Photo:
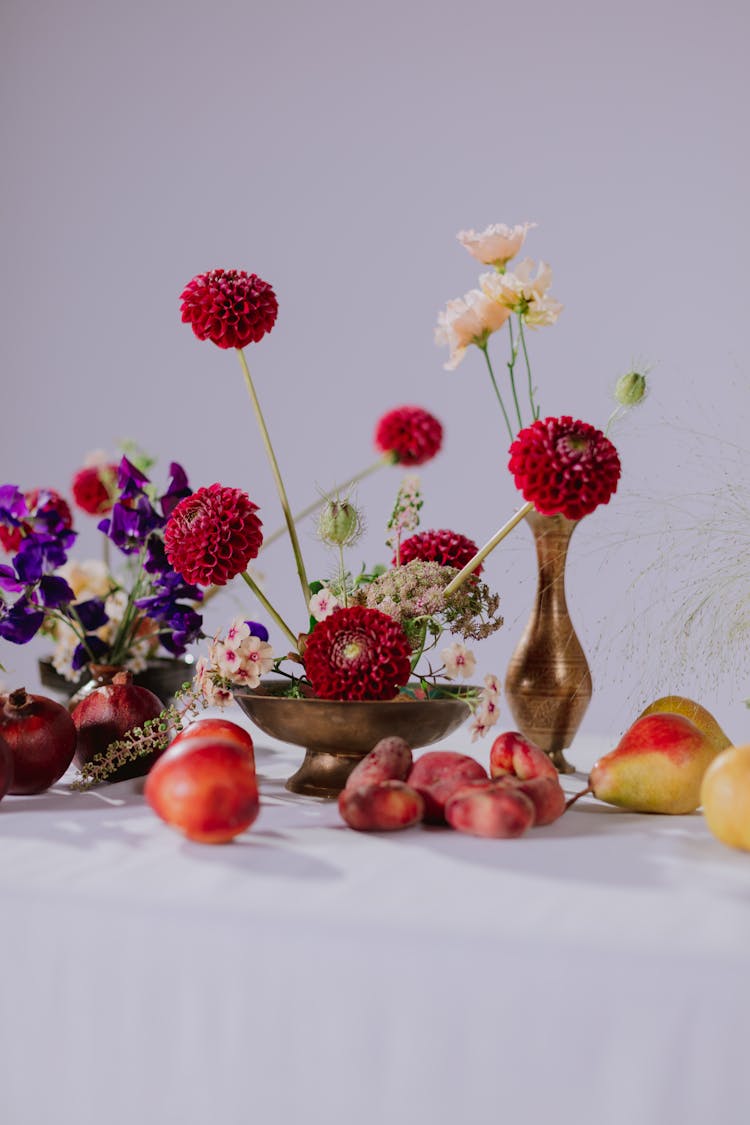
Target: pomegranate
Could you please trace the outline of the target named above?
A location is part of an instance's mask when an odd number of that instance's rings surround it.
[[[0,800],[7,793],[12,781],[13,773],[13,758],[11,749],[8,743],[4,739],[0,737]]]
[[[227,741],[245,748],[254,764],[254,745],[252,737],[246,729],[238,724],[226,719],[216,717],[195,720],[175,737],[171,745],[179,744],[197,738],[204,738],[209,736],[219,741]]]
[[[78,703],[72,714],[72,720],[78,733],[75,761],[79,768],[107,749],[111,743],[120,739],[133,727],[140,727],[148,720],[157,718],[164,709],[163,703],[149,690],[133,683],[130,671],[121,671],[114,675],[112,683],[98,687]],[[145,775],[163,751],[154,751],[131,762],[125,763],[109,775],[108,780],[113,782]]]
[[[27,693],[25,688],[20,688],[0,697],[0,736],[9,745],[13,761],[12,765],[13,779],[7,790],[12,794],[26,795],[40,792],[50,787],[63,775],[71,763],[76,746],[76,729],[65,707],[48,698]]]
[[[258,789],[254,765],[244,746],[216,737],[207,736],[203,738],[194,737],[172,745],[159,759],[149,773],[145,787],[145,796],[152,809],[167,823],[194,841],[205,843],[227,843],[255,822],[259,809]]]

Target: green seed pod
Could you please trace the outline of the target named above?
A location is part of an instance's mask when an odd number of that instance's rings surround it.
[[[318,534],[321,540],[328,545],[345,546],[353,544],[361,535],[363,528],[363,520],[360,512],[349,500],[330,499],[325,501],[320,513],[318,524]]]
[[[631,371],[618,378],[615,387],[615,398],[619,404],[628,407],[635,406],[643,400],[647,390],[646,376],[635,371]]]

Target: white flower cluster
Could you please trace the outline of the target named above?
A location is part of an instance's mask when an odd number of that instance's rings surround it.
[[[262,676],[273,667],[272,645],[251,634],[249,625],[243,619],[237,619],[232,622],[224,639],[217,634],[208,648],[208,658],[202,658],[197,662],[194,685],[203,695],[208,706],[225,707],[232,699],[232,684],[253,689],[258,688]]]
[[[127,596],[124,591],[113,588],[115,582],[105,564],[101,561],[89,559],[82,562],[71,560],[59,569],[58,573],[74,591],[76,602],[91,599],[104,599],[104,607],[109,620],[96,634],[107,645],[113,644],[127,605]],[[55,646],[52,657],[52,663],[56,671],[74,684],[80,680],[83,669],[74,670],[71,665],[74,652],[79,643],[79,637],[71,626],[63,621],[57,621],[54,627]],[[135,639],[122,665],[134,672],[142,671],[155,646],[156,639],[152,627]]]

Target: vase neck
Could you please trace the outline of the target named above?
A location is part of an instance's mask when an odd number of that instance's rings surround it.
[[[534,537],[538,563],[538,598],[554,602],[559,610],[566,611],[564,580],[566,561],[570,540],[578,521],[571,521],[561,515],[545,516],[533,511],[527,518]]]

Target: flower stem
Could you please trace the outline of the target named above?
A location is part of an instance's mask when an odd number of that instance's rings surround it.
[[[348,608],[348,595],[346,585],[346,574],[343,545],[340,542],[338,545],[339,561],[339,575],[340,587],[342,592],[344,608]]]
[[[367,467],[346,480],[330,489],[318,499],[300,511],[294,514],[293,518],[296,523],[310,516],[324,503],[327,496],[343,493],[352,486],[358,483],[381,467],[395,463],[390,454],[386,454]],[[261,551],[286,534],[286,527],[277,529],[264,538]]]
[[[264,418],[244,353],[239,347],[237,352],[269,462],[273,474],[291,542],[307,612],[310,598],[310,591],[294,520]]]
[[[517,360],[519,343],[514,338],[511,318],[509,318],[508,323],[511,348],[511,358],[507,365],[509,373],[512,393],[517,417],[519,430],[524,427],[518,399],[515,378],[515,365]]]
[[[268,613],[291,641],[294,646],[295,650],[298,650],[298,639],[283,619],[275,609],[252,578],[247,571],[243,571],[241,576]]]
[[[506,523],[472,558],[444,589],[444,595],[448,596],[454,593],[476,569],[486,557],[534,507],[533,502],[526,502]]]
[[[509,417],[500,393],[489,356],[487,343],[479,346],[484,355],[493,387],[502,412],[509,435],[512,443],[515,436],[512,429]]]
[[[519,313],[519,334],[524,357],[528,380],[528,393],[532,414],[532,420],[535,421],[539,418],[540,410],[537,404],[535,403],[531,369],[527,348],[523,324],[523,317]]]

